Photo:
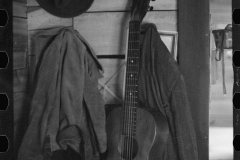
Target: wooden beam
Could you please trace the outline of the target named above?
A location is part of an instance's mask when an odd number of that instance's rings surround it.
[[[104,96],[106,101],[106,104],[110,104],[111,102],[116,100],[120,103],[123,99],[123,85],[125,69],[125,59],[99,59],[99,61],[102,65],[104,69],[104,73],[102,78],[100,79],[99,80],[100,90]]]
[[[132,1],[130,0],[95,0],[92,5],[88,10],[87,12],[104,11],[124,11],[128,10],[129,12],[131,5]],[[150,1],[150,6],[154,6],[154,10],[176,10],[177,8],[177,0],[157,0],[155,1]],[[36,0],[26,0],[28,1],[27,5],[30,6],[39,6],[39,5]]]
[[[28,58],[28,67],[29,73],[28,78],[30,87],[34,82],[34,76],[36,68],[36,56],[34,55],[29,55]]]
[[[28,126],[28,122],[30,109],[30,103],[31,99],[29,97],[26,93],[27,92],[17,92],[19,93],[14,93],[13,98],[14,96],[14,102],[13,100],[14,106],[14,127],[14,149],[15,153],[17,153],[19,148],[21,144],[22,139],[25,133]],[[16,159],[17,159],[17,157],[13,158]]]
[[[18,17],[27,18],[27,8],[26,4],[17,2],[15,1],[14,0],[12,4],[13,10],[13,16]]]
[[[27,4],[27,1],[29,0],[13,0],[13,1],[25,4]]]
[[[27,58],[27,48],[28,42],[27,25],[27,21],[26,19],[13,17],[13,69],[19,69],[26,68]]]
[[[113,81],[118,81],[113,83],[122,83],[123,79],[123,74],[125,66],[125,60],[113,59],[100,59],[98,60],[103,67],[104,71],[103,76],[100,80],[99,78],[99,82],[101,82],[101,84],[106,85],[110,84],[110,81],[115,80]],[[117,77],[117,79],[113,79],[116,77]]]
[[[26,52],[27,50],[27,45],[28,43],[27,44],[28,39],[27,41],[28,36],[26,35],[28,35],[27,28],[27,21],[26,19],[13,17],[13,50],[15,51],[19,51]]]
[[[111,104],[110,101],[111,103],[113,99],[115,99],[121,103],[123,102],[123,99],[116,95],[113,91],[108,88],[109,87],[105,85],[100,82],[98,84],[100,85],[100,89],[99,89],[103,96],[105,101],[105,104]],[[107,91],[110,95],[111,93],[111,96],[107,95],[106,92]],[[112,97],[114,98],[111,98]]]
[[[14,75],[13,76],[14,80],[13,78],[14,81],[13,86],[14,84],[13,89],[13,90],[15,93],[18,92],[26,91],[28,79],[28,69],[20,69],[18,70],[14,70],[13,73]]]
[[[179,0],[178,24],[179,42],[178,50],[179,56],[179,65],[180,69],[185,81],[189,103],[194,124],[194,129],[196,134],[196,138],[198,151],[198,159],[201,160],[209,160],[209,97],[210,77],[209,54],[210,45],[209,28],[210,24],[209,15],[209,0],[194,1],[190,0]],[[187,158],[188,154],[186,154],[186,159],[197,159],[193,157]]]
[[[15,51],[13,53],[13,69],[22,69],[27,68],[27,52],[23,52]]]
[[[18,123],[18,122],[22,116],[22,112],[24,111],[24,101],[26,97],[26,93],[24,92],[20,92],[18,93],[14,93],[14,103],[13,101],[14,105],[14,124]]]

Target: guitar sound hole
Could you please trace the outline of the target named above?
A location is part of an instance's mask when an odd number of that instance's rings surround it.
[[[124,160],[133,160],[136,156],[138,148],[137,143],[137,142],[134,138],[129,136],[125,136],[123,139],[122,147],[122,151],[121,155]]]

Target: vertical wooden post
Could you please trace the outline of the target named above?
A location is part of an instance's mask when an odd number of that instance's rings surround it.
[[[199,160],[209,160],[209,148],[208,144],[209,140],[209,92],[210,78],[209,55],[210,55],[209,50],[210,45],[209,38],[209,33],[210,29],[209,22],[209,0],[204,0],[200,1],[194,0],[178,0],[178,8],[179,12],[178,19],[179,43],[179,63],[181,71],[184,77],[187,89],[189,101],[191,108],[196,133],[197,141],[198,148]]]

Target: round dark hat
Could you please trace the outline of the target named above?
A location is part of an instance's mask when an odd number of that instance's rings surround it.
[[[81,14],[89,9],[93,2],[93,0],[37,0],[37,1],[42,8],[51,14],[60,17],[65,18],[69,18],[77,16]]]

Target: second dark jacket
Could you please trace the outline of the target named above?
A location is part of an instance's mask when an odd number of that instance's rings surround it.
[[[174,59],[161,39],[158,33],[156,26],[153,24],[148,24],[143,26],[145,32],[142,38],[141,55],[139,75],[139,96],[140,104],[142,105],[160,110],[166,117],[168,121],[170,131],[170,135],[168,139],[167,146],[165,150],[165,155],[164,160],[198,160],[198,155],[195,132],[186,89],[183,76],[182,76],[177,63]]]

